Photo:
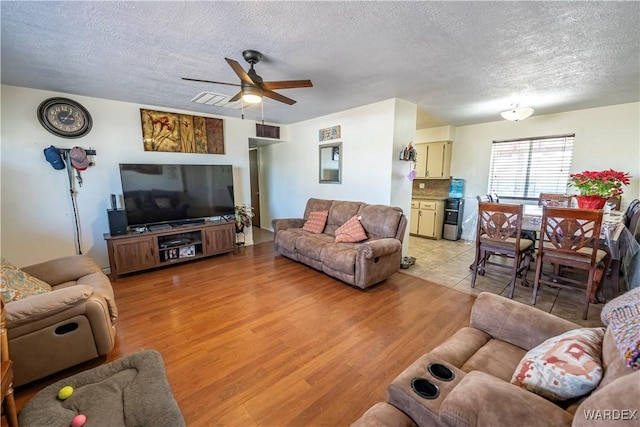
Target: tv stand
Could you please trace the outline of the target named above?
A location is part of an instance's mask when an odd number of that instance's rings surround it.
[[[181,227],[186,225],[199,224],[204,224],[206,219],[202,218],[198,218],[200,219],[181,220],[173,221],[168,224],[172,227]]]
[[[172,229],[172,226],[169,224],[158,224],[154,225],[151,225],[147,227],[150,231],[156,231]]]
[[[150,227],[148,232],[138,233],[131,232],[124,235],[112,236],[108,233],[103,234],[107,244],[112,279],[116,281],[119,275],[158,267],[171,265],[192,260],[236,251],[235,223],[222,220],[214,221],[201,220],[196,224],[191,223],[177,227],[164,228],[155,230]]]

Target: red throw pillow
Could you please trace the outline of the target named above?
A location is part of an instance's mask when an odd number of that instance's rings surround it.
[[[347,221],[335,231],[335,242],[347,242],[354,243],[362,241],[367,239],[366,232],[360,222],[358,215],[355,215]]]
[[[328,211],[318,211],[316,212],[311,212],[308,218],[303,227],[303,230],[316,234],[322,233],[325,227],[327,221],[328,215]]]

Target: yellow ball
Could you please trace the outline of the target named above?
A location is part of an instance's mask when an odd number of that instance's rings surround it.
[[[61,400],[65,400],[69,398],[73,393],[74,391],[73,387],[69,386],[63,386],[59,391],[57,397]]]

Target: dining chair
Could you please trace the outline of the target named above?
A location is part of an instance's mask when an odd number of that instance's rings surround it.
[[[561,207],[570,207],[571,200],[572,196],[567,195],[563,194],[547,193],[539,193],[538,206]]]
[[[518,205],[495,203],[479,203],[476,236],[476,249],[471,286],[475,287],[476,278],[478,274],[484,275],[487,271],[510,275],[509,290],[509,298],[513,297],[516,279],[519,276],[523,285],[528,286],[526,275],[532,259],[533,240],[521,238],[521,230],[523,206]],[[503,262],[495,262],[490,260],[490,256],[498,256],[503,261],[507,259],[513,259],[513,263]]]
[[[633,217],[636,212],[640,210],[640,200],[636,199],[634,199],[629,205],[626,211],[625,212],[625,224],[630,230],[633,234],[632,226],[631,222],[633,221]],[[633,223],[634,227],[635,229],[635,223],[634,225]]]
[[[619,211],[621,207],[621,196],[615,196],[607,199],[606,204],[612,207],[612,211],[613,210]]]
[[[560,208],[544,207],[542,219],[532,300],[532,304],[536,304],[537,294],[541,284],[563,289],[583,290],[585,294],[582,315],[582,319],[586,320],[588,312],[590,301],[595,300],[595,293],[607,270],[610,258],[606,250],[599,248],[600,233],[603,215],[603,210],[587,210],[571,208]],[[545,264],[549,264],[547,268],[543,268]]]

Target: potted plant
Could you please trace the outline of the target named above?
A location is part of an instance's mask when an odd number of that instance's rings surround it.
[[[245,227],[251,227],[252,223],[252,219],[254,215],[253,207],[244,204],[240,206],[235,206],[235,214],[236,232],[243,232]]]
[[[617,171],[611,169],[602,171],[585,171],[570,175],[570,179],[569,186],[577,189],[579,193],[576,197],[579,207],[585,209],[602,209],[609,198],[618,196],[623,193],[623,186],[630,184],[630,174]]]

